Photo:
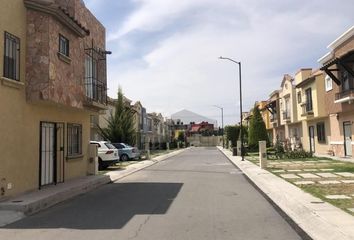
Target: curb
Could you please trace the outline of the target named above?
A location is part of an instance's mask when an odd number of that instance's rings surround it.
[[[333,240],[337,239],[346,240],[354,239],[354,217],[351,215],[317,198],[286,181],[265,170],[259,168],[259,167],[248,161],[240,161],[240,157],[231,156],[231,152],[218,148],[234,165],[242,171],[245,175],[263,194],[268,199],[278,207],[300,230],[299,235],[303,232],[307,234],[310,238],[318,240]]]

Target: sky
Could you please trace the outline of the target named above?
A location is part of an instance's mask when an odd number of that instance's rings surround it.
[[[318,59],[328,52],[327,46],[354,24],[354,0],[326,1],[318,0],[183,0],[84,0],[85,4],[106,28],[106,49],[113,52],[108,57],[107,68],[108,96],[116,97],[118,86],[122,87],[124,95],[133,101],[140,101],[148,112],[160,112],[166,117],[184,108],[221,122],[221,111],[215,105],[224,108],[224,125],[239,123],[240,116],[238,65],[230,61],[217,59],[221,56],[228,57],[240,62],[242,66],[242,99],[244,112],[250,110],[256,101],[268,99],[271,92],[279,88],[284,74],[294,75],[300,68],[319,68]]]

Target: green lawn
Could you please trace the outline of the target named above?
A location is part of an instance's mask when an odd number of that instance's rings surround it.
[[[324,173],[334,173],[335,176],[330,177],[310,178],[283,179],[291,183],[318,198],[340,208],[354,216],[354,213],[348,210],[350,208],[354,208],[354,183],[345,183],[341,180],[354,180],[354,177],[346,177],[335,174],[336,173],[354,173],[354,163],[339,161],[324,157],[311,157],[313,158],[290,159],[268,159],[268,165],[267,170],[280,177],[283,174],[300,174],[309,173],[313,174]],[[246,156],[246,159],[259,166],[259,160],[258,153],[253,153]],[[352,198],[350,199],[338,199],[334,200],[326,198],[327,195],[345,195]],[[299,181],[313,181],[313,184],[307,185],[303,185],[295,184]],[[321,184],[320,181],[336,181],[341,182],[336,184]]]

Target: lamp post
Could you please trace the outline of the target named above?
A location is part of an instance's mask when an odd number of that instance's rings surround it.
[[[226,60],[228,60],[234,63],[238,64],[239,68],[239,82],[240,100],[240,132],[241,150],[241,161],[244,161],[244,157],[243,140],[242,122],[242,88],[241,71],[241,62],[236,61],[230,58],[220,56],[219,59]]]
[[[215,107],[220,109],[221,110],[221,114],[222,126],[222,139],[223,149],[224,147],[224,129],[223,114],[223,107],[218,106],[216,105],[212,105]]]

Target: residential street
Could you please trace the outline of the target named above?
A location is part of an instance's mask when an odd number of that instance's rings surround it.
[[[0,229],[0,239],[105,239],[151,239],[158,240],[181,239],[205,240],[212,239],[232,240],[239,239],[245,240],[254,239],[302,239],[281,216],[227,159],[215,148],[193,148],[178,155],[129,176],[115,183],[107,185],[89,193],[80,196]]]

